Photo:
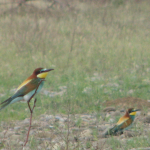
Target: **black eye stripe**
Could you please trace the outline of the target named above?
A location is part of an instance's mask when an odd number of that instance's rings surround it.
[[[40,70],[42,71],[37,71],[37,74],[39,74],[45,71]]]

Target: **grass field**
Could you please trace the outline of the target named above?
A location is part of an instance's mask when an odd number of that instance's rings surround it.
[[[96,3],[80,2],[76,4],[77,12],[60,10],[60,12],[53,10],[52,14],[45,13],[43,17],[37,9],[34,14],[30,14],[30,11],[17,14],[9,12],[0,18],[1,25],[0,36],[0,47],[1,51],[0,55],[1,65],[1,69],[0,76],[2,80],[0,82],[0,93],[6,95],[1,97],[1,100],[5,100],[10,94],[11,96],[10,90],[17,87],[22,81],[32,73],[35,68],[40,67],[54,68],[55,70],[48,75],[46,85],[45,83],[44,88],[50,91],[58,91],[60,86],[67,86],[67,92],[62,96],[58,96],[51,98],[39,94],[37,106],[41,106],[41,113],[46,111],[55,112],[65,112],[62,106],[69,100],[73,106],[73,111],[79,113],[97,111],[97,107],[100,107],[102,102],[106,100],[112,100],[121,97],[133,96],[145,99],[149,99],[149,89],[150,91],[149,81],[150,70],[149,63],[150,63],[149,56],[150,53],[149,48],[150,32],[149,27],[150,21],[148,12],[149,10],[148,1],[144,2],[138,3],[127,3],[116,8],[113,4],[108,4],[104,6]],[[10,108],[16,112],[13,117],[28,117],[22,110],[22,109],[27,107],[26,104],[15,104],[6,109],[4,114],[9,113]],[[83,92],[85,88],[90,89],[86,93]],[[99,105],[94,104],[99,102]],[[131,89],[133,92],[129,92]]]
[[[53,92],[60,92],[60,86],[67,86],[66,92],[61,96],[50,97],[42,94],[36,96],[38,100],[36,107],[41,108],[34,111],[34,117],[37,117],[41,114],[47,113],[48,114],[67,113],[68,106],[72,108],[70,113],[85,113],[100,112],[104,107],[100,104],[107,100],[113,100],[118,98],[131,96],[147,100],[150,99],[150,52],[149,48],[150,40],[150,32],[149,1],[137,2],[134,1],[130,2],[120,3],[115,0],[110,3],[101,4],[95,1],[92,2],[78,1],[71,2],[75,9],[70,9],[67,7],[60,9],[57,5],[49,11],[43,7],[44,2],[33,3],[37,8],[32,12],[27,8],[32,6],[22,6],[22,10],[17,8],[16,11],[9,11],[5,14],[2,13],[8,6],[1,5],[0,30],[0,60],[1,64],[0,79],[0,100],[3,101],[13,94],[11,90],[18,87],[18,85],[32,73],[35,68],[39,67],[54,68],[55,70],[49,73],[43,89]],[[29,117],[29,115],[26,103],[16,103],[1,111],[0,121],[21,120]],[[42,8],[40,9],[40,3]]]

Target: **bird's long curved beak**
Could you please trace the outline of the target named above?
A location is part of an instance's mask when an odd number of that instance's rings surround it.
[[[133,111],[141,111],[141,109],[136,109]]]
[[[48,72],[53,70],[55,69],[45,69],[44,72]]]

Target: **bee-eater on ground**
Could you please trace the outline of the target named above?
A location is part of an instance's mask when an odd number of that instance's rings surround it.
[[[136,112],[140,109],[138,109],[131,108],[127,110],[124,116],[121,117],[114,127],[110,128],[105,134],[106,135],[116,135],[118,133],[123,133],[123,131],[129,129],[131,126],[135,118]]]
[[[43,86],[43,85],[45,81],[45,79],[49,71],[53,70],[55,69],[46,69],[42,68],[39,68],[35,69],[31,76],[30,76],[18,87],[13,96],[9,97],[8,99],[1,103],[0,104],[1,105],[0,110],[4,108],[10,104],[23,100],[27,101],[29,106],[29,102],[33,97],[34,95],[40,91]],[[30,110],[31,112],[31,109]]]

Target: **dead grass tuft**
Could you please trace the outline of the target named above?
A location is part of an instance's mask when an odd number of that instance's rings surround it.
[[[124,109],[128,108],[133,107],[141,109],[146,107],[150,107],[150,102],[146,101],[148,100],[139,99],[141,98],[129,97],[123,97],[125,98],[120,98],[115,100],[107,101],[102,105],[107,106],[115,106],[121,108],[126,108]]]

